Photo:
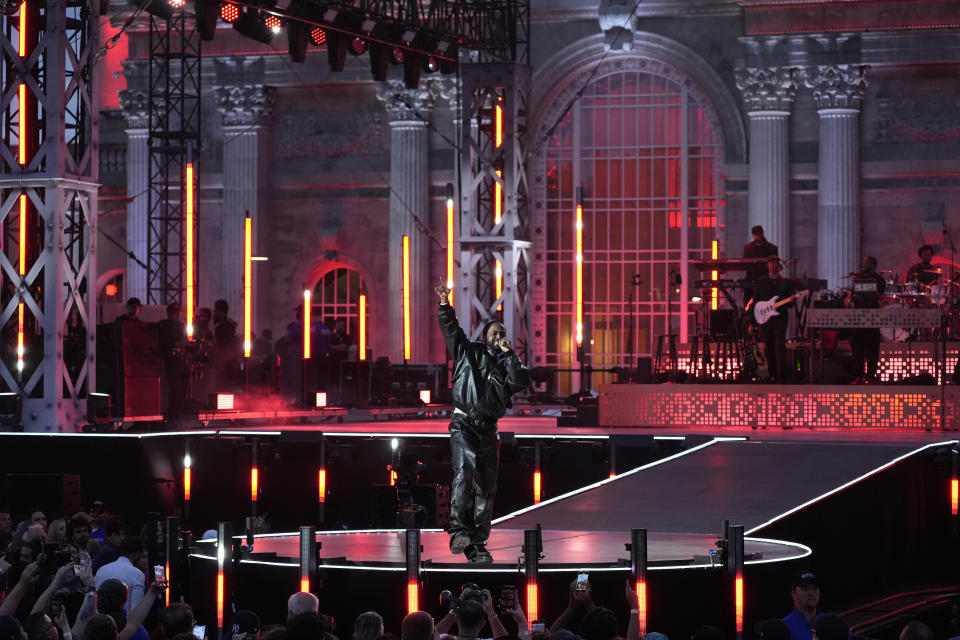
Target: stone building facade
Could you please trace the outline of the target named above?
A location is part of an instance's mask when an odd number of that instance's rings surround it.
[[[651,352],[669,317],[673,331],[688,339],[696,330],[692,260],[708,257],[710,240],[717,239],[721,254],[737,258],[753,224],[762,224],[788,263],[788,274],[823,278],[837,290],[866,253],[879,257],[880,269],[903,275],[924,242],[936,246],[935,264],[951,261],[943,227],[960,234],[960,28],[944,0],[928,0],[901,6],[826,0],[660,0],[631,3],[534,0],[530,53],[532,85],[528,138],[533,204],[534,311],[546,317],[526,354],[529,365],[572,366],[567,279],[574,266],[565,235],[555,229],[558,211],[570,207],[573,186],[583,186],[596,217],[586,235],[596,234],[583,261],[590,266],[585,288],[595,364],[617,364]],[[256,252],[270,259],[256,265],[255,328],[284,332],[305,287],[315,288],[331,270],[356,272],[367,294],[368,340],[374,355],[402,359],[399,238],[409,234],[413,253],[413,362],[443,361],[443,349],[433,314],[435,282],[445,278],[445,187],[457,178],[456,76],[424,75],[419,90],[404,89],[398,75],[384,84],[372,81],[365,56],[349,59],[344,73],[332,73],[320,48],[310,48],[305,64],[290,63],[282,34],[266,47],[223,27],[204,49],[203,149],[200,164],[200,305],[221,297],[241,309],[242,217],[249,210],[255,221]],[[119,109],[104,113],[102,139],[111,163],[124,148],[125,167],[105,174],[104,198],[119,202],[145,190],[145,31],[132,30]],[[140,256],[145,250],[145,198],[134,198],[104,229],[126,237],[126,249]],[[100,274],[124,274],[125,295],[143,294],[143,269],[119,249],[100,253]],[[661,201],[627,170],[648,171],[656,182],[661,152],[667,159],[667,192]],[[656,143],[658,110],[675,108],[663,127],[682,129],[682,139]],[[626,124],[627,113],[639,123],[649,112],[653,139],[631,143],[640,125]],[[630,235],[636,206],[652,229]],[[674,269],[684,270],[683,286],[673,292],[667,278]],[[625,132],[623,139],[602,143],[603,128]],[[600,225],[615,219],[620,227],[600,240]],[[634,270],[643,283],[630,286]]]

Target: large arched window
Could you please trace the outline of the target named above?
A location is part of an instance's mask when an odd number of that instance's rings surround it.
[[[702,106],[687,88],[675,80],[646,70],[616,70],[595,76],[554,130],[546,151],[546,287],[545,296],[546,336],[545,365],[576,367],[574,342],[575,284],[575,189],[582,186],[584,198],[583,307],[586,349],[593,367],[633,366],[638,356],[653,355],[657,336],[667,332],[668,316],[676,335],[682,323],[694,327],[692,318],[696,305],[681,304],[682,289],[669,283],[674,272],[690,283],[689,296],[696,293],[691,284],[699,275],[689,262],[710,257],[711,241],[715,238],[719,211],[718,160],[723,154]],[[561,387],[570,390],[571,379],[561,376]],[[687,322],[681,322],[681,309],[688,309]],[[592,384],[609,380],[609,376],[597,376]]]
[[[348,334],[355,336],[359,330],[360,294],[367,295],[367,287],[361,275],[355,270],[345,267],[336,267],[324,273],[319,279],[312,294],[312,316],[323,321],[332,329],[336,321],[341,319],[345,321]]]

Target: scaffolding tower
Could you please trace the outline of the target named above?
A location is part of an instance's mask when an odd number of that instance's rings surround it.
[[[18,4],[3,4],[0,40],[0,112],[3,142],[0,146],[0,329],[0,385],[6,393],[0,405],[0,422],[42,432],[71,431],[85,419],[87,391],[94,389],[97,201],[98,160],[97,139],[97,95],[94,86],[99,10],[99,0],[27,0]],[[22,410],[22,417],[10,415]]]
[[[185,300],[187,288],[186,276],[187,164],[194,164],[194,176],[199,175],[197,171],[201,131],[201,40],[192,6],[185,4],[165,16],[151,15],[149,29],[149,75],[147,277],[147,304],[164,305],[173,302],[181,302],[190,310],[196,297],[195,288],[191,287],[194,301]],[[193,274],[197,273],[196,250],[192,254]],[[195,239],[198,225],[196,215],[191,217]],[[189,317],[185,320],[190,326],[194,319]]]

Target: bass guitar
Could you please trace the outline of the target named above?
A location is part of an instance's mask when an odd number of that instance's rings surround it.
[[[794,301],[808,294],[810,290],[802,290],[782,300],[779,299],[779,296],[775,296],[768,300],[764,301],[755,302],[752,309],[755,321],[758,325],[762,325],[768,322],[772,317],[780,315],[777,309]]]

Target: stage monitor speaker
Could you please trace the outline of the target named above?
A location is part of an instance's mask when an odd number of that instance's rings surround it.
[[[411,497],[413,504],[418,505],[424,509],[424,520],[417,526],[433,528],[446,528],[449,523],[450,515],[450,489],[448,485],[418,485],[411,488]],[[373,485],[370,490],[370,507],[369,526],[379,528],[393,528],[397,526],[397,487],[386,485]]]
[[[649,384],[652,379],[652,358],[648,356],[637,358],[637,367],[632,377],[632,382],[640,384]]]
[[[14,514],[30,515],[26,511],[36,507],[38,498],[42,496],[42,504],[47,513],[63,514],[67,517],[82,510],[84,506],[81,491],[81,476],[73,474],[43,473],[41,474],[7,474],[3,479],[3,493],[11,498],[10,508]]]
[[[733,333],[735,318],[735,309],[718,309],[710,311],[710,334],[713,336],[721,336]]]
[[[159,375],[149,377],[125,377],[123,386],[124,410],[123,415],[128,417],[139,416],[156,416],[161,414],[161,403],[160,380]]]

